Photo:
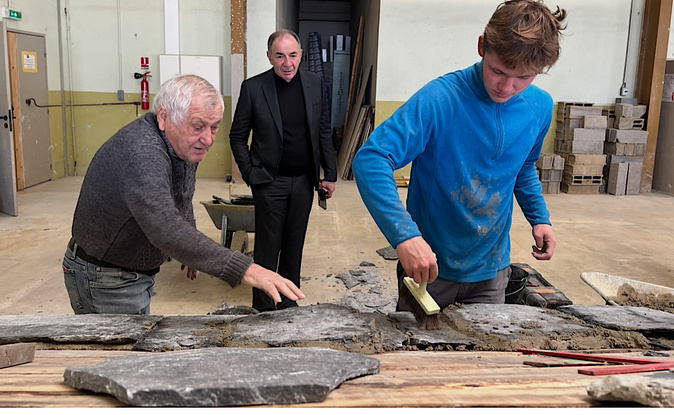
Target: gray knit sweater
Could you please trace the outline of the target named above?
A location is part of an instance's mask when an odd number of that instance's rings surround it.
[[[98,150],[87,170],[75,211],[72,232],[77,243],[91,256],[123,268],[147,271],[158,267],[170,257],[190,267],[224,280],[233,287],[238,285],[252,262],[251,258],[223,247],[196,229],[192,201],[195,190],[197,163],[189,163],[179,158],[158,125],[155,113],[147,113],[117,132]]]

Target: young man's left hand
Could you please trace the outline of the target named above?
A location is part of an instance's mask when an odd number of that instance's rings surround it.
[[[557,243],[551,225],[543,224],[538,224],[533,227],[532,233],[536,244],[532,246],[533,251],[532,252],[533,257],[539,260],[548,260],[552,258]]]

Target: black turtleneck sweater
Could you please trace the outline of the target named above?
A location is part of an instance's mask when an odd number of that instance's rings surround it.
[[[282,155],[278,173],[280,175],[294,177],[312,173],[313,160],[305,107],[303,93],[300,77],[297,73],[289,83],[274,73],[276,88],[282,121],[283,131],[283,140]]]

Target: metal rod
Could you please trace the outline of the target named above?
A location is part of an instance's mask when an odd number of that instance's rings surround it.
[[[59,104],[41,105],[37,104],[34,98],[29,98],[25,101],[29,107],[31,104],[39,108],[57,107],[61,107],[63,106],[67,107],[80,106],[97,106],[120,105],[133,105],[138,106],[142,104],[138,101],[128,102],[120,102],[102,103],[80,104]]]

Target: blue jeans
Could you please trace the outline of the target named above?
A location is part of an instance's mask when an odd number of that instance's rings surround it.
[[[83,260],[75,255],[71,250],[67,248],[63,262],[65,285],[70,298],[71,306],[76,314],[150,314],[150,300],[154,293],[155,276],[116,268],[100,267]],[[77,245],[72,249],[77,251]]]

